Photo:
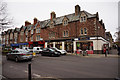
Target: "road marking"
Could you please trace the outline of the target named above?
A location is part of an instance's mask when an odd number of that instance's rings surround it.
[[[37,78],[40,78],[42,76],[40,75],[35,73],[31,74]]]

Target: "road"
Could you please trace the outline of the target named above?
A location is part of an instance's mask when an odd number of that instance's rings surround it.
[[[8,60],[8,62],[5,57],[6,56],[1,57],[3,58],[2,67],[2,74],[7,78],[27,78],[28,74],[28,70],[27,68],[29,63],[31,63],[32,67],[32,77],[35,78],[116,78],[118,74],[118,58],[114,57],[85,57],[81,56],[69,55],[58,57],[54,57],[40,56],[40,55],[36,57],[30,62],[31,61],[19,62],[17,63],[13,61]]]

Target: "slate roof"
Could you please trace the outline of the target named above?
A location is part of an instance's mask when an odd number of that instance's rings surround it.
[[[96,17],[96,14],[91,14],[86,11],[81,11],[79,15],[76,16],[75,13],[69,14],[64,16],[58,17],[54,19],[53,18],[54,25],[58,25],[63,23],[62,22],[65,16],[66,17],[68,18],[68,22],[71,22],[79,20],[81,13],[83,12],[87,15],[87,19],[88,18]],[[50,26],[51,20],[49,19],[47,20],[41,21],[40,24],[41,28],[44,28]]]

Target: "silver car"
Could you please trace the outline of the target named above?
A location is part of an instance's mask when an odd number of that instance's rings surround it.
[[[18,50],[12,50],[11,52],[6,55],[6,59],[9,60],[9,59],[14,60],[17,62],[23,60],[30,60],[31,61],[33,57],[32,53],[28,51]]]

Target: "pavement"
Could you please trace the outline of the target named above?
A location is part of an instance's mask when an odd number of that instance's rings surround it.
[[[74,55],[84,57],[91,57],[98,58],[105,57],[105,54],[88,54],[88,56],[84,56],[81,54],[69,53],[67,54],[70,55]],[[108,54],[107,57],[120,58],[120,56],[116,55]]]
[[[67,55],[74,55],[82,57],[91,57],[98,58],[105,57],[105,54],[88,54],[88,56],[84,56],[81,54],[71,53],[67,53]],[[111,54],[107,54],[107,57],[114,58],[120,58],[120,55],[117,55],[118,52],[117,49],[112,49],[108,52]]]

